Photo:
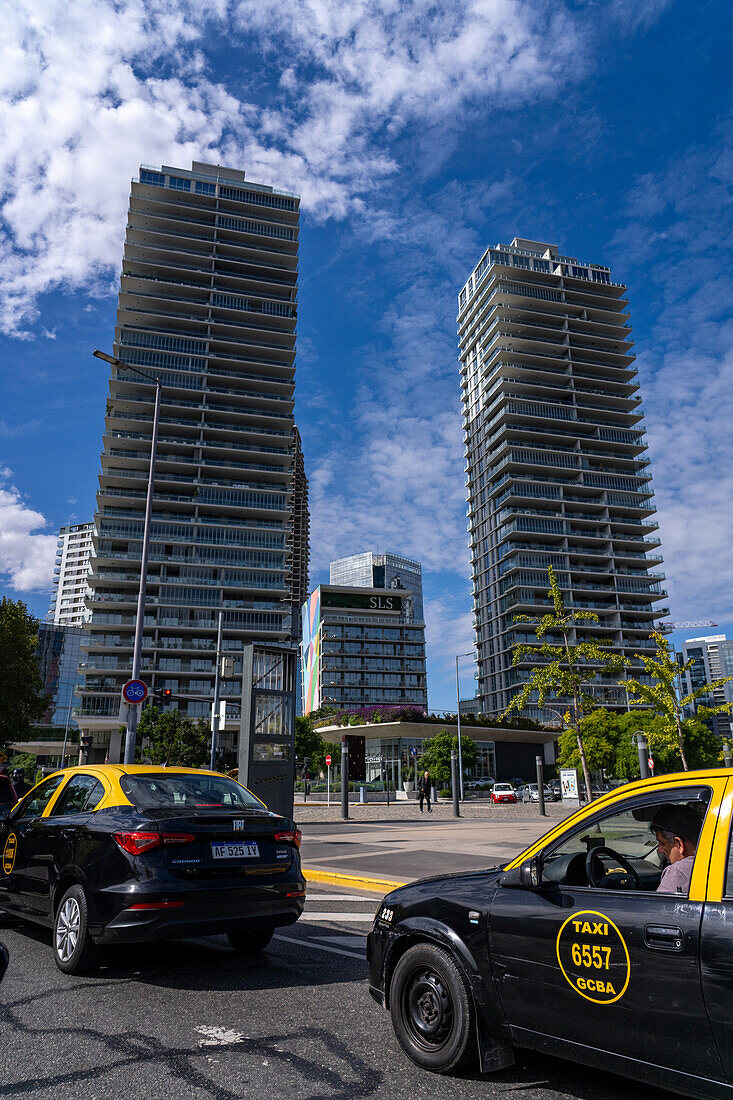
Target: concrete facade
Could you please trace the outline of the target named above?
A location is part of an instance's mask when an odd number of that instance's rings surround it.
[[[483,713],[502,713],[531,673],[531,664],[511,665],[514,645],[536,641],[532,627],[514,622],[516,614],[540,617],[549,611],[547,566],[553,565],[568,609],[590,610],[600,621],[577,623],[571,640],[604,636],[625,655],[653,646],[647,635],[668,609],[655,607],[666,595],[662,574],[651,570],[661,564],[647,448],[625,286],[612,280],[609,268],[560,255],[555,245],[517,238],[510,244],[486,250],[458,296],[458,321],[467,493],[480,708]],[[597,682],[593,690],[606,707],[626,709],[625,693],[613,682]],[[533,705],[525,713],[534,720],[553,721],[556,716]],[[629,675],[644,676],[644,667],[635,664]]]

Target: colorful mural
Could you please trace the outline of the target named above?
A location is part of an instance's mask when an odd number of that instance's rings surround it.
[[[303,686],[303,713],[307,715],[320,707],[320,687],[321,627],[320,586],[310,596],[302,608],[302,664]]]

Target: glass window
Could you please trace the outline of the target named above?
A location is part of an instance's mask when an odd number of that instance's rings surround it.
[[[31,791],[27,797],[22,801],[16,814],[13,815],[15,820],[26,819],[39,816],[43,813],[51,798],[66,776],[62,774],[49,778]]]
[[[673,820],[676,811],[694,820],[698,836],[710,799],[710,790],[705,787],[643,799],[628,800],[623,809],[601,814],[583,824],[543,855],[543,878],[550,882],[578,887],[597,886],[602,889],[638,889],[655,892],[659,886],[663,871],[670,864],[650,823],[656,819]],[[594,849],[599,849],[599,854],[590,867],[588,854]],[[692,867],[691,862],[686,868],[688,883]],[[589,870],[595,875],[595,881],[589,880]]]
[[[166,774],[144,774],[126,775],[121,778],[120,784],[125,795],[139,811],[163,808],[189,809],[199,811],[205,809],[219,810],[223,807],[236,809],[255,808],[261,809],[263,804],[245,788],[235,781],[226,777],[203,774],[177,773],[170,771]]]
[[[214,195],[216,190],[215,184],[201,181],[196,181],[195,190],[197,194]]]
[[[165,186],[165,176],[161,173],[142,169],[140,173],[140,181],[143,183],[151,184],[159,186]]]
[[[58,816],[91,811],[95,808],[104,796],[104,788],[100,781],[92,776],[84,775],[75,775],[69,782],[61,794],[53,809],[51,816]]]
[[[169,186],[174,189],[190,191],[191,180],[189,179],[171,176],[169,179]]]

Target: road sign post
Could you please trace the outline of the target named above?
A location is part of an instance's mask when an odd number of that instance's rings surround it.
[[[327,767],[327,807],[330,808],[330,777],[331,755],[327,753],[325,760]]]

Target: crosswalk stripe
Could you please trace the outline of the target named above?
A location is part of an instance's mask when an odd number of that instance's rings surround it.
[[[367,923],[371,924],[374,918],[372,914],[361,914],[350,912],[321,912],[309,913],[306,910],[300,918],[300,923],[315,921],[351,921]]]
[[[316,943],[309,939],[305,938],[299,939],[276,934],[274,939],[296,946],[309,948],[352,958],[362,962],[366,961],[364,954],[359,954],[323,944]]]

